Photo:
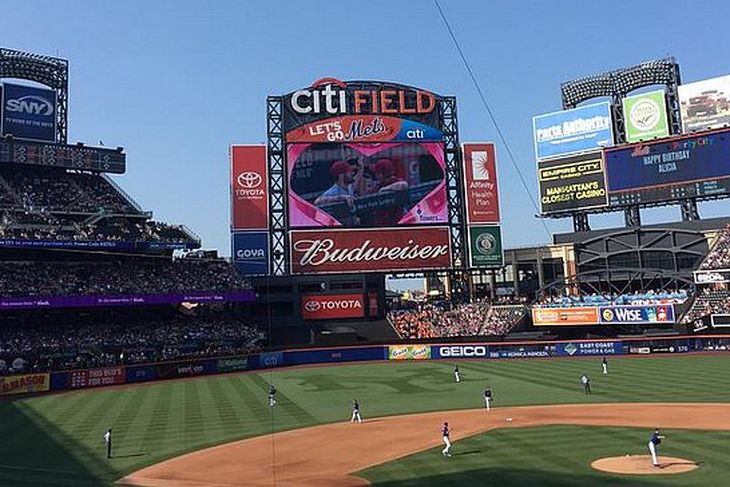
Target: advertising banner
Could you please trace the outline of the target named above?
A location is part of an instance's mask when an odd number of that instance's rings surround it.
[[[464,191],[466,199],[466,220],[468,224],[500,224],[500,214],[496,160],[496,152],[494,143],[467,143],[462,146],[464,169]]]
[[[279,352],[264,352],[259,354],[259,368],[267,368],[280,366],[284,366],[284,357],[283,352],[277,351]]]
[[[318,320],[360,318],[365,316],[364,307],[364,296],[361,294],[329,294],[325,295],[308,295],[302,296],[301,303],[302,318],[305,320]]]
[[[431,356],[433,359],[448,358],[484,358],[488,357],[489,346],[485,345],[477,345],[469,344],[467,345],[436,345],[431,347]]]
[[[70,296],[48,297],[10,298],[0,298],[0,311],[7,310],[39,308],[95,307],[110,306],[124,306],[170,304],[179,304],[185,302],[205,303],[226,302],[249,302],[255,300],[255,293],[251,290],[235,291],[223,293],[205,292],[186,294],[170,294],[123,296]]]
[[[286,365],[297,365],[317,363],[345,362],[354,361],[384,360],[388,358],[387,347],[381,346],[375,346],[371,347],[345,348],[292,351],[285,352]]]
[[[724,127],[730,124],[730,75],[718,77],[691,83],[679,85],[678,92],[680,104],[683,132],[687,133]]]
[[[719,269],[715,270],[710,270],[694,271],[694,282],[697,284],[724,283],[730,282],[730,269]]]
[[[268,232],[234,232],[232,235],[233,253],[233,261],[238,270],[245,275],[264,275],[268,274],[269,253],[268,238]]]
[[[670,136],[664,89],[622,98],[622,103],[627,141],[630,143]]]
[[[37,373],[35,374],[25,374],[4,376],[0,376],[0,395],[7,395],[33,393],[48,391],[50,388],[50,377],[48,373]]]
[[[201,375],[215,372],[215,370],[207,370],[205,361],[185,361],[187,362],[163,363],[157,365],[157,375],[159,379],[170,379],[182,377],[187,377]]]
[[[598,152],[554,161],[542,161],[538,163],[538,182],[540,193],[541,212],[545,214],[606,206],[608,203],[602,154]]]
[[[595,325],[599,323],[597,307],[577,307],[549,308],[532,308],[532,318],[534,326],[576,326]]]
[[[492,267],[496,268],[504,266],[504,260],[500,226],[469,226],[469,232],[470,246],[469,244],[470,267]]]
[[[123,384],[126,380],[126,373],[123,366],[82,370],[75,370],[68,372],[67,381],[68,379],[67,387],[71,389],[102,386],[107,385]]]
[[[289,144],[287,148],[287,160],[289,184],[289,223],[292,228],[319,227],[379,227],[406,224],[444,224],[447,220],[447,204],[443,143],[395,143],[381,144],[349,143],[345,144]]]
[[[241,357],[230,357],[226,358],[218,359],[217,364],[217,371],[220,373],[224,373],[238,371],[243,371],[248,370],[248,358],[246,355]]]
[[[157,369],[154,365],[136,366],[126,367],[126,382],[130,383],[137,382],[142,382],[155,380],[158,378],[157,373]]]
[[[607,172],[607,182],[609,193],[654,187],[664,188],[669,185],[686,184],[696,181],[730,177],[730,131],[725,130],[694,136],[687,136],[615,149],[606,150],[604,155]],[[702,196],[703,190],[687,184],[688,188],[695,188],[693,192],[674,197]]]
[[[231,150],[231,199],[232,214],[231,226],[233,230],[266,230],[268,226],[268,180],[266,146],[262,145],[245,146],[241,145],[232,145]]]
[[[583,106],[573,109],[536,116],[533,119],[534,139],[536,158],[540,160],[584,152],[593,151],[613,145],[613,133],[611,111],[609,102],[607,102]]]
[[[664,305],[630,306],[605,306],[599,307],[599,318],[601,324],[671,324],[675,322],[674,306],[670,304]]]
[[[54,90],[14,84],[3,83],[2,114],[2,135],[13,135],[14,138],[39,141],[56,142],[56,94]]]
[[[431,345],[390,345],[388,348],[388,360],[426,360],[431,358]]]
[[[556,354],[562,356],[598,356],[623,354],[624,348],[623,343],[614,341],[606,341],[604,342],[580,342],[560,343],[556,344]]]
[[[340,141],[435,140],[436,134],[433,129],[440,129],[441,119],[438,107],[440,97],[425,90],[393,83],[374,81],[344,81],[330,77],[317,80],[309,87],[283,96],[282,118],[283,130],[287,133],[288,141],[336,142]]]
[[[295,274],[318,273],[377,272],[403,270],[445,269],[450,267],[451,262],[450,239],[447,227],[430,227],[412,228],[368,229],[291,231],[291,272]]]

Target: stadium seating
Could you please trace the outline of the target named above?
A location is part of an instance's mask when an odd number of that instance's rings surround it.
[[[649,291],[617,295],[593,294],[589,295],[573,296],[560,296],[537,304],[538,307],[569,307],[592,306],[621,305],[673,304],[680,304],[686,301],[689,295],[686,290],[668,291],[661,290],[655,291]]]
[[[730,226],[727,226],[718,236],[712,247],[703,261],[700,265],[699,270],[714,270],[730,268]]]

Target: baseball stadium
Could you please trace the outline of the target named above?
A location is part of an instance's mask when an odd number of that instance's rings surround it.
[[[261,91],[246,117],[256,117],[265,139],[230,140],[227,160],[214,161],[230,174],[218,191],[226,194],[229,248],[213,249],[194,230],[196,221],[169,221],[138,202],[123,186],[143,156],[135,149],[69,141],[69,123],[94,114],[69,115],[71,63],[66,57],[0,47],[0,434],[0,486],[68,486],[207,487],[240,486],[702,486],[730,482],[730,264],[730,75],[700,80],[669,55],[616,68],[609,59],[603,72],[558,72],[563,82],[521,127],[532,127],[534,187],[522,197],[535,205],[533,227],[565,223],[542,244],[508,246],[502,239],[514,226],[506,214],[504,173],[519,169],[444,8],[434,0],[435,14],[496,128],[494,139],[465,143],[460,136],[459,95],[394,81],[327,76],[295,80],[281,93]],[[677,217],[658,223],[645,216],[666,208],[679,210]],[[155,188],[178,199],[173,184]],[[81,68],[73,83],[89,85]],[[611,214],[624,224],[600,225]],[[407,290],[393,283],[418,283]]]

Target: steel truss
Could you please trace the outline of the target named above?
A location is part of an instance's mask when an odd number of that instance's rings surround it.
[[[56,94],[57,100],[56,123],[56,143],[67,143],[68,113],[68,61],[63,59],[14,50],[4,48],[0,48],[0,78],[17,78],[36,82],[52,88]]]
[[[289,245],[288,236],[287,191],[284,150],[284,138],[282,120],[283,96],[268,96],[267,101],[267,147],[268,169],[269,205],[269,271],[271,275],[280,276],[289,274]]]

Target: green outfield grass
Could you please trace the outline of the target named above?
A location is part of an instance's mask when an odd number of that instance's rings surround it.
[[[520,429],[501,429],[456,442],[452,450],[453,458],[442,458],[439,447],[358,473],[378,487],[396,487],[417,486],[430,487],[491,485],[506,486],[533,486],[602,487],[635,486],[639,487],[727,485],[730,475],[730,432],[671,430],[662,431],[672,440],[661,444],[661,455],[702,459],[701,468],[689,473],[664,476],[615,475],[595,471],[589,466],[592,461],[599,458],[618,456],[627,453],[647,455],[641,448],[647,441],[646,429],[603,427],[552,426]]]
[[[120,388],[100,389],[0,402],[0,486],[47,486],[107,485],[127,473],[176,455],[211,445],[280,430],[349,419],[351,398],[359,398],[364,418],[415,412],[482,407],[481,392],[486,383],[495,389],[496,406],[594,402],[701,401],[730,403],[730,356],[677,356],[673,357],[628,358],[610,360],[610,376],[602,377],[598,359],[479,361],[461,362],[463,383],[453,384],[452,362],[387,363],[294,369],[257,373],[229,375]],[[115,433],[115,459],[106,461],[102,435],[111,426]],[[272,420],[267,402],[268,379],[277,384],[279,402]],[[586,397],[577,381],[583,372],[593,378],[594,395]],[[520,469],[532,469],[528,458]]]

